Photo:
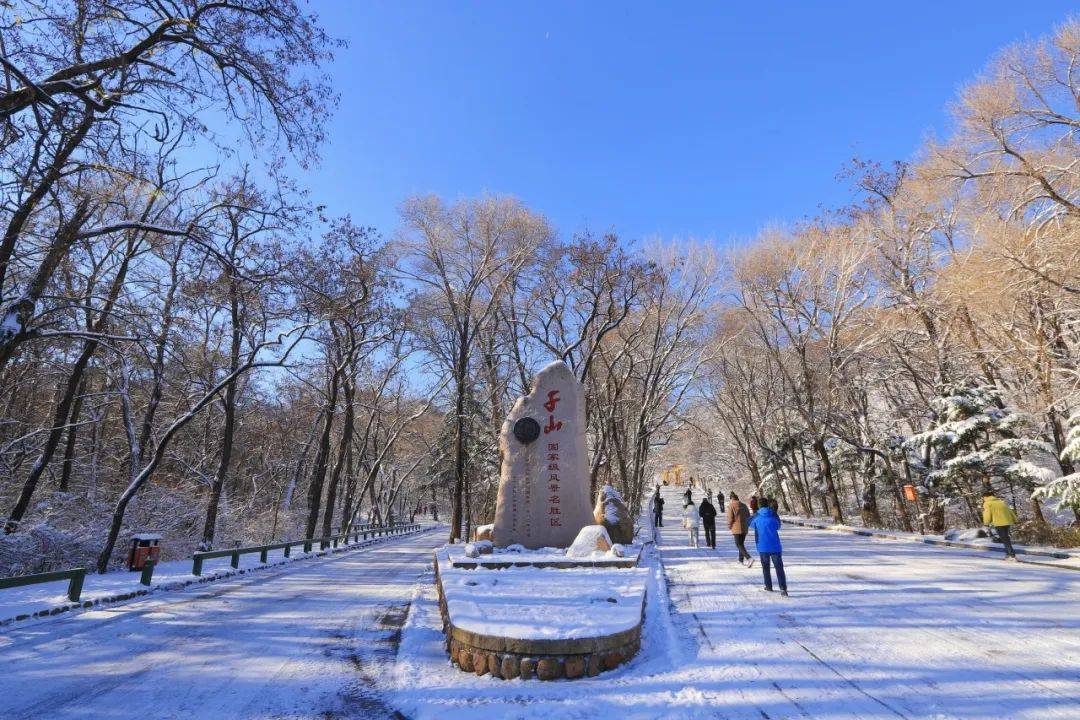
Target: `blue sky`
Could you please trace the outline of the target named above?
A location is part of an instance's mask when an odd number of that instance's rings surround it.
[[[434,192],[450,199],[487,192],[514,195],[550,218],[560,233],[614,230],[629,241],[649,236],[702,238],[722,244],[750,237],[767,224],[797,220],[851,199],[851,192],[835,176],[852,155],[881,160],[909,158],[928,133],[948,133],[948,104],[1003,45],[1046,33],[1077,6],[1054,0],[995,2],[721,2],[694,3],[580,2],[383,2],[320,0],[310,3],[332,34],[349,41],[329,70],[341,95],[321,164],[298,178],[332,214],[348,214],[390,236],[397,225],[397,206],[408,194]]]

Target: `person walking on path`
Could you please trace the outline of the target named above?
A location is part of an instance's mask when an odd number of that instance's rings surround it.
[[[717,514],[717,510],[709,500],[709,496],[707,494],[700,504],[698,509],[704,529],[706,545],[715,551],[716,547],[716,532],[715,519]]]
[[[1011,542],[1010,531],[1011,526],[1016,522],[1016,513],[1001,499],[995,496],[991,488],[987,487],[983,494],[983,523],[993,528],[999,539],[1004,544],[1006,560],[1016,560],[1016,555]]]
[[[694,548],[700,548],[699,535],[700,515],[696,506],[692,502],[683,507],[683,525],[688,531],[689,539],[688,537],[689,545]]]
[[[717,491],[717,508],[719,512],[725,512],[725,502],[723,492]]]
[[[759,499],[756,495],[752,495],[749,500],[749,511],[751,515],[755,514],[759,508]]]
[[[663,511],[664,501],[658,490],[653,499],[654,507],[654,525],[657,527],[663,527]]]
[[[779,536],[780,521],[773,509],[766,504],[762,505],[750,522],[750,527],[754,529],[756,536],[756,547],[760,557],[764,580],[764,589],[769,592],[773,591],[770,569],[771,564],[775,566],[778,585],[783,596],[788,596],[787,584],[782,557],[782,547]]]
[[[692,503],[692,489],[688,486],[684,494],[685,500],[683,505]]]
[[[749,522],[749,513],[747,509],[740,501],[736,493],[732,492],[729,497],[730,501],[726,512],[728,527],[735,541],[739,554],[738,560],[740,564],[749,561],[748,567],[752,566],[753,559],[744,546]]]

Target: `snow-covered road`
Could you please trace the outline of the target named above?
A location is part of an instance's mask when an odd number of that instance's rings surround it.
[[[371,691],[369,671],[394,652],[396,637],[418,576],[430,563],[432,549],[446,537],[438,531],[185,590],[0,631],[0,718],[81,718],[104,720],[115,718],[380,718],[394,716]]]
[[[696,645],[694,667],[687,672],[685,683],[699,690],[713,717],[826,718],[1080,718],[1080,572],[1007,562],[975,552],[914,545],[786,526],[781,531],[791,598],[763,592],[759,565],[747,570],[737,563],[732,537],[719,522],[717,551],[688,549],[685,534],[674,518],[682,505],[679,491],[667,491],[668,522],[660,537],[676,623],[689,630]],[[751,534],[746,543],[756,558]]]
[[[785,526],[783,535],[791,598],[761,592],[761,571],[738,566],[730,534],[720,529],[718,550],[690,549],[676,518],[681,505],[678,491],[671,490],[659,543],[663,574],[649,550],[650,594],[641,653],[627,665],[595,678],[550,683],[477,677],[449,667],[443,645],[429,553],[445,536],[437,532],[111,607],[5,629],[0,636],[0,718],[49,718],[409,718],[414,720],[618,718],[622,720],[725,718],[877,718],[1074,720],[1080,717],[1080,572],[1012,563],[979,553]],[[398,630],[411,603],[397,656]],[[667,577],[671,606],[659,588]]]

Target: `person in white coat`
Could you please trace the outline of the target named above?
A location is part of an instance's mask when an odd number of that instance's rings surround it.
[[[683,526],[688,530],[690,547],[699,548],[699,535],[700,515],[697,507],[691,502],[684,506],[683,515]]]

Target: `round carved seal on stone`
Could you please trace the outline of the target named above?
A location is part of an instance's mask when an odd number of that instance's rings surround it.
[[[541,428],[538,422],[530,417],[525,417],[516,421],[513,428],[513,434],[518,441],[524,444],[528,444],[536,440],[540,434]]]

